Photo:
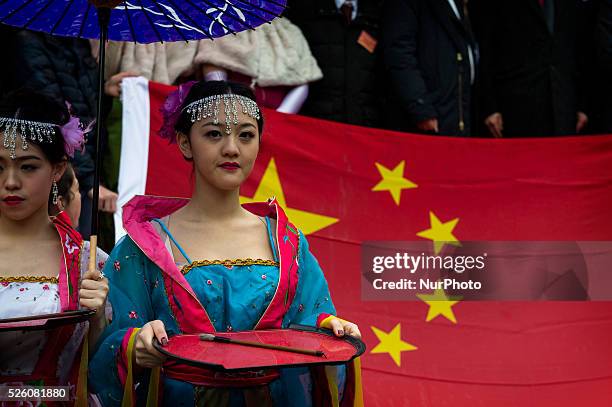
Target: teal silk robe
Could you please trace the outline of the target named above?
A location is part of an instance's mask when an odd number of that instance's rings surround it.
[[[244,206],[249,210],[265,219],[276,261],[244,260],[193,261],[179,269],[169,249],[169,241],[174,239],[164,231],[162,218],[174,212],[188,201],[178,199],[146,197],[136,197],[124,207],[124,222],[128,235],[117,244],[105,266],[104,272],[109,279],[111,287],[109,297],[113,310],[113,319],[97,346],[96,352],[90,363],[90,385],[105,406],[121,405],[128,374],[127,348],[132,331],[150,321],[158,319],[163,321],[168,335],[214,331],[218,332],[287,327],[291,324],[317,326],[321,319],[328,315],[336,315],[326,281],[317,261],[310,251],[305,236],[290,224],[276,201]],[[162,372],[160,383],[160,404],[176,406],[211,405],[247,405],[254,396],[239,389],[217,391],[170,378]],[[310,406],[312,382],[309,368],[286,368],[281,370],[280,378],[269,383],[269,392],[275,405]],[[133,377],[135,404],[146,405],[150,369],[145,369],[141,376]],[[338,369],[338,384],[343,381],[344,369]],[[276,230],[272,230],[270,218],[276,219]],[[196,319],[204,320],[204,325],[198,325]]]

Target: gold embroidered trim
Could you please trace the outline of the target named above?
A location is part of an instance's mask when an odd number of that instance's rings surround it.
[[[0,277],[0,282],[15,283],[13,282],[22,283],[26,282],[29,283],[47,283],[58,284],[59,281],[57,277],[35,276],[9,276],[7,277]]]
[[[246,259],[222,260],[203,260],[195,261],[190,264],[186,265],[181,268],[181,272],[186,275],[191,269],[202,266],[215,265],[222,265],[227,267],[232,266],[247,266],[256,265],[275,266],[279,266],[279,262],[273,260],[255,259],[248,258]]]

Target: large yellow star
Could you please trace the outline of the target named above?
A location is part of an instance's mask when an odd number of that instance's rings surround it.
[[[406,342],[401,339],[401,324],[399,323],[388,333],[383,331],[373,326],[370,327],[379,340],[380,341],[371,351],[371,353],[388,353],[397,365],[399,368],[401,365],[401,352],[406,351],[412,351],[418,348]]]
[[[401,193],[403,189],[417,188],[417,185],[404,177],[405,161],[401,161],[393,170],[391,170],[382,165],[377,162],[375,164],[382,178],[372,189],[372,191],[389,191],[395,203],[399,206],[400,204]]]
[[[460,241],[452,234],[453,230],[459,221],[459,217],[446,222],[442,223],[436,215],[430,210],[430,228],[417,233],[417,236],[432,240],[434,243],[434,251],[436,255],[440,253],[445,244],[450,244],[456,246],[461,246]]]
[[[428,322],[440,315],[444,316],[450,321],[456,324],[457,322],[453,311],[452,306],[459,302],[447,296],[442,288],[436,288],[432,294],[416,294],[416,296],[429,305],[429,310],[425,321]]]
[[[240,196],[240,202],[243,203],[265,201],[269,198],[274,196],[282,207],[290,220],[306,235],[314,233],[331,225],[339,221],[337,218],[330,217],[288,207],[286,201],[274,159],[272,158],[269,163],[259,184],[253,197],[251,198]]]

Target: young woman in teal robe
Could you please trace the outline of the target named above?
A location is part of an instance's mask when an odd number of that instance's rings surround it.
[[[177,142],[185,159],[193,162],[195,186],[191,199],[137,196],[123,208],[124,226],[128,235],[119,242],[111,254],[104,271],[111,283],[109,298],[113,306],[113,318],[90,365],[91,384],[104,405],[264,406],[357,405],[361,403],[358,368],[351,364],[348,369],[302,368],[265,369],[232,375],[188,367],[167,359],[151,345],[155,337],[163,346],[176,334],[283,328],[296,324],[331,328],[337,336],[348,335],[360,337],[358,326],[337,317],[323,273],[304,236],[288,219],[275,199],[266,202],[239,205],[239,187],[251,171],[259,149],[263,121],[250,89],[227,82],[200,82],[182,87],[170,96],[164,107],[165,120],[161,135]]]

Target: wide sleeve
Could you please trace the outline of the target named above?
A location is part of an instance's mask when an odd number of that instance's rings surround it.
[[[285,389],[287,400],[291,400],[291,405],[307,406],[322,405],[363,405],[353,402],[361,397],[360,367],[352,361],[346,365],[332,366],[319,366],[308,369],[304,368],[282,369],[281,382]],[[327,283],[322,270],[316,258],[310,251],[308,241],[300,230],[299,247],[299,260],[298,284],[295,298],[286,317],[284,326],[295,324],[320,327],[327,320],[336,315],[336,310],[332,301]],[[357,370],[360,375],[354,375]]]
[[[90,254],[90,241],[83,241],[83,248],[81,253],[80,260],[81,276],[88,271]],[[109,255],[100,248],[98,246],[96,249],[96,270],[101,271],[103,270],[108,259]]]
[[[285,326],[292,324],[298,324],[310,326],[318,326],[318,322],[330,315],[336,315],[336,310],[333,304],[329,290],[328,285],[318,261],[310,251],[308,241],[300,230],[299,235],[299,261],[298,282],[295,296],[289,311],[285,319]]]
[[[130,387],[142,378],[132,378],[128,373],[131,357],[129,357],[133,344],[134,336],[138,329],[146,323],[154,318],[154,314],[151,301],[151,294],[150,279],[148,275],[147,259],[129,237],[124,237],[115,247],[105,264],[103,271],[109,280],[109,294],[108,299],[112,309],[112,318],[110,324],[102,334],[98,342],[96,351],[90,362],[89,379],[93,392],[97,394],[104,405],[117,405],[122,401],[125,383]]]

